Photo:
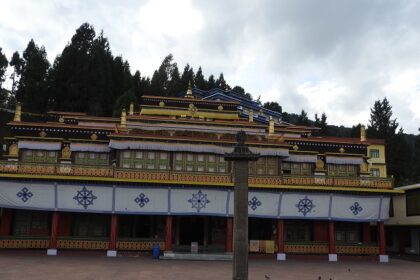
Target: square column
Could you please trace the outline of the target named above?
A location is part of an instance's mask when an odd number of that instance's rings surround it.
[[[1,214],[0,231],[0,236],[6,236],[10,235],[11,231],[12,221],[12,209],[2,208],[4,209],[1,209],[2,216]]]
[[[284,228],[285,230],[284,221],[285,220],[280,219],[278,220],[277,221],[277,241],[278,245],[277,260],[280,261],[284,261],[286,260],[285,247]]]
[[[386,253],[386,247],[385,234],[384,223],[382,222],[378,222],[378,233],[379,251],[379,259],[381,263],[387,263],[389,262],[389,258],[387,254]]]
[[[171,252],[172,250],[172,231],[173,231],[172,227],[173,221],[173,217],[168,215],[166,217],[165,242],[165,252]]]
[[[336,246],[335,239],[335,222],[330,220],[328,224],[328,229],[329,249],[329,253],[328,258],[330,262],[337,262]]]
[[[363,243],[367,244],[371,243],[371,234],[370,223],[363,223]]]
[[[233,249],[233,218],[230,218],[230,217],[226,219],[226,236],[225,249],[225,253],[232,253]]]
[[[116,257],[117,255],[117,247],[118,227],[118,217],[116,214],[112,214],[111,217],[111,223],[110,236],[109,245],[107,253],[108,258],[109,257]]]
[[[47,255],[51,255],[53,256],[57,255],[57,237],[59,222],[59,212],[53,212],[52,216],[51,229],[49,245],[49,247],[47,251]]]

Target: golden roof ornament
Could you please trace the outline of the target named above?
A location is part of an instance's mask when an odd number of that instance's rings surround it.
[[[189,82],[186,94],[184,97],[187,98],[194,98],[193,93],[192,95],[192,90],[191,81],[189,81]]]
[[[219,105],[218,108],[219,111],[222,111],[224,109],[222,105]]]
[[[14,120],[12,121],[17,122],[21,122],[21,104],[22,103],[18,102],[17,101],[16,106],[14,118]]]
[[[127,122],[126,116],[126,112],[125,108],[123,108],[121,113],[121,117],[120,126],[124,128],[126,128]]]
[[[17,157],[18,155],[18,150],[19,152],[18,145],[14,143],[15,144],[10,145],[9,148],[9,156],[12,157]]]
[[[64,119],[61,115],[58,121],[60,122],[58,123],[64,123],[65,120]]]
[[[165,107],[165,103],[162,101],[160,102],[159,103],[160,108],[161,107]]]
[[[340,153],[344,153],[345,151],[345,150],[342,146],[339,150]]]
[[[293,150],[297,151],[299,149],[298,145],[295,145],[291,148],[293,148]]]
[[[62,149],[61,153],[62,155],[62,159],[71,159],[71,152],[70,147],[66,146]]]
[[[133,115],[134,113],[134,104],[132,101],[129,106],[129,115]]]
[[[97,134],[94,133],[90,136],[91,140],[95,140],[94,141],[98,139],[98,138]]]
[[[47,134],[43,129],[39,134],[39,136],[43,138],[47,136]]]
[[[360,125],[360,141],[363,142],[367,140],[366,135],[366,130],[364,125]]]

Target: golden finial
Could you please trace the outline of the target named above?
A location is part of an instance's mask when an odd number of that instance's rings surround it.
[[[251,109],[248,114],[248,118],[249,122],[253,122],[254,120],[254,111]]]
[[[192,95],[192,90],[191,81],[189,81],[189,82],[186,94],[184,97],[187,98],[194,98],[193,93]]]
[[[271,135],[275,133],[274,121],[272,117],[270,115],[269,126],[269,135]]]
[[[126,116],[126,112],[125,108],[123,108],[121,114],[121,124],[120,122],[121,127],[126,128],[127,122]]]
[[[135,103],[131,102],[129,108],[129,115],[133,115],[134,113],[134,104]]]
[[[14,120],[12,121],[16,122],[20,122],[21,120],[21,103],[19,102],[16,103],[16,108],[14,118]]]
[[[361,125],[360,128],[360,141],[364,142],[364,141],[368,140],[366,138],[366,130],[364,125]]]

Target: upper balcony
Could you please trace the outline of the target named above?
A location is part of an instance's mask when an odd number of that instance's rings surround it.
[[[194,184],[220,186],[233,186],[233,173],[217,173],[195,172],[165,170],[118,168],[111,166],[83,165],[56,163],[47,164],[45,163],[32,163],[8,161],[4,161],[0,163],[0,174],[7,176],[6,174],[18,174],[17,177],[67,179],[73,180],[112,181],[112,182],[153,183],[184,184],[183,185]],[[274,176],[260,175],[256,176],[250,175],[249,180],[250,187],[275,188],[291,188],[296,189],[308,187],[331,187],[338,190],[350,190],[355,188],[375,191],[382,190],[389,190],[393,189],[393,180],[390,178],[366,177],[344,177],[312,175],[308,176],[292,175],[284,175]]]

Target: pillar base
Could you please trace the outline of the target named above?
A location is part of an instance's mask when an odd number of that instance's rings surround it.
[[[382,263],[387,263],[389,262],[389,258],[388,255],[379,255],[379,261]]]
[[[328,258],[329,262],[337,262],[337,254],[328,254]]]
[[[117,255],[117,251],[115,250],[107,250],[107,257],[116,257]]]
[[[47,249],[47,255],[52,256],[56,256],[57,254],[57,249]]]
[[[286,254],[284,253],[277,253],[277,261],[285,261],[286,259]]]

